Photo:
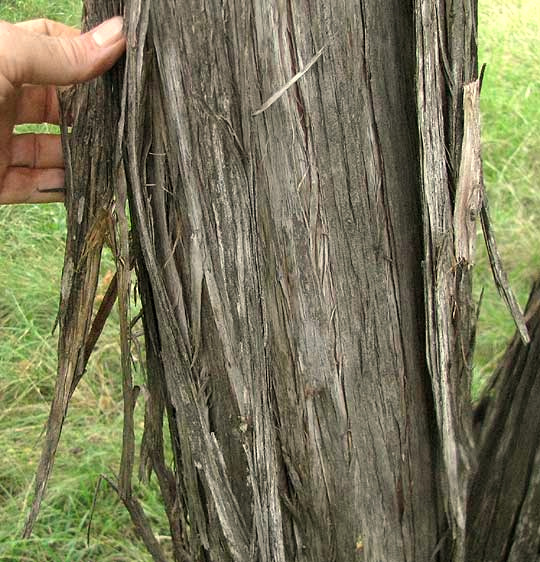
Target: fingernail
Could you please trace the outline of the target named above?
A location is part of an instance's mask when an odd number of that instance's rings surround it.
[[[117,16],[99,25],[95,30],[91,32],[94,40],[100,48],[112,45],[122,38],[123,20],[122,16]]]

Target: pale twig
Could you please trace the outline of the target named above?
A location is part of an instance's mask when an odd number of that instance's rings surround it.
[[[292,77],[286,84],[277,91],[257,110],[252,113],[252,117],[259,115],[267,109],[272,105],[293,85],[312,67],[322,54],[327,45],[324,45],[312,58],[306,66]]]

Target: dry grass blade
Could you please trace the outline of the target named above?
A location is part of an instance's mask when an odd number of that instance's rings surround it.
[[[510,286],[507,275],[503,267],[501,258],[497,247],[495,238],[492,229],[487,200],[484,194],[484,201],[481,212],[481,222],[491,268],[497,289],[503,298],[508,308],[521,337],[523,343],[526,344],[530,342],[530,337],[527,328],[522,310]]]

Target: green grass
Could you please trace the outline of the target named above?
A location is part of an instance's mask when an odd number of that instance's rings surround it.
[[[42,432],[47,418],[56,372],[56,337],[51,334],[57,309],[65,227],[64,214],[61,205],[2,207],[0,214],[0,243],[3,266],[0,270],[0,458],[0,560],[74,561],[79,560],[143,561],[151,560],[134,536],[128,515],[114,493],[105,484],[99,494],[93,522],[90,548],[86,546],[86,526],[91,509],[95,487],[100,474],[115,475],[118,469],[122,422],[119,346],[114,328],[109,328],[98,348],[86,375],[75,394],[69,411],[49,489],[32,540],[28,543],[19,539],[33,489],[33,476],[39,456]],[[162,536],[168,535],[156,489],[141,489],[145,507],[156,525],[155,531]],[[136,411],[138,420],[142,420],[142,405]]]
[[[114,477],[118,470],[122,432],[122,409],[118,338],[114,326],[108,328],[97,348],[88,370],[73,398],[65,425],[50,485],[31,541],[22,541],[20,537],[33,492],[33,479],[41,448],[41,438],[48,414],[55,381],[57,335],[52,334],[59,298],[59,285],[63,261],[65,229],[65,212],[62,204],[0,207],[0,245],[2,249],[0,277],[0,561],[24,561],[147,561],[151,559],[135,536],[128,514],[114,492],[104,482],[98,495],[93,519],[90,546],[86,546],[86,533],[97,481],[101,473]],[[75,25],[80,21],[81,3],[77,0],[1,0],[0,19],[12,21],[46,17]],[[166,538],[168,533],[158,495],[153,482],[149,489],[138,485],[138,493],[158,535]],[[139,437],[141,432],[143,412],[141,403],[136,410]],[[110,258],[105,264],[103,276],[111,266]],[[99,290],[102,295],[106,287],[104,282]]]
[[[480,0],[480,46],[479,61],[487,64],[481,99],[483,127],[484,174],[495,231],[505,267],[521,305],[525,306],[532,282],[540,273],[540,185],[540,43],[540,5],[537,0],[514,0],[506,3],[493,0]],[[479,257],[476,275],[476,290],[485,289],[478,331],[478,339],[475,363],[476,374],[474,388],[475,393],[496,366],[514,329],[513,323],[494,286],[487,264],[483,243],[479,240]]]
[[[141,561],[150,559],[134,536],[128,516],[113,492],[104,485],[98,497],[90,546],[86,546],[86,529],[97,479],[102,472],[112,476],[118,467],[121,436],[121,382],[119,376],[119,347],[114,328],[109,328],[99,345],[87,373],[73,399],[64,430],[51,483],[31,542],[24,542],[19,539],[32,492],[33,477],[40,450],[41,434],[46,420],[56,372],[56,336],[51,334],[57,309],[65,232],[65,217],[62,205],[0,207],[0,242],[2,265],[0,272],[0,470],[0,561]],[[493,0],[480,0],[480,61],[488,63],[482,95],[485,174],[495,229],[506,268],[521,303],[525,304],[531,283],[540,270],[539,220],[540,208],[540,84],[537,71],[540,66],[540,8],[537,0],[513,0],[505,4]],[[495,366],[515,328],[493,286],[480,240],[475,290],[485,289],[475,363],[475,392]],[[14,21],[47,16],[76,26],[80,18],[79,0],[0,0],[0,18]],[[159,535],[168,535],[155,489],[139,491]],[[142,413],[138,405],[137,416],[140,424]]]
[[[62,21],[68,25],[77,26],[80,24],[80,19],[82,0],[2,0],[0,7],[0,19],[13,22],[41,18],[47,18]]]

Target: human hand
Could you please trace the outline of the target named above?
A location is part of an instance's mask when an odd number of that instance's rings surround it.
[[[122,17],[114,17],[87,33],[81,35],[79,31],[59,23],[47,20],[36,20],[15,24],[0,21],[0,204],[21,203],[63,202],[64,166],[60,135],[13,134],[14,124],[43,123],[59,124],[59,105],[55,86],[65,86],[86,81],[96,77],[110,68],[125,50],[125,39],[122,33]]]

